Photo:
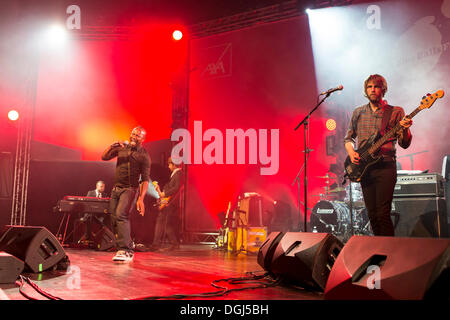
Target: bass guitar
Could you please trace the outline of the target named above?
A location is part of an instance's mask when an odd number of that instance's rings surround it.
[[[402,128],[398,122],[392,129],[382,136],[378,133],[373,135],[368,139],[367,143],[356,151],[359,155],[360,159],[358,164],[352,163],[350,158],[348,155],[344,163],[345,173],[344,177],[348,177],[353,182],[360,182],[367,169],[381,160],[383,156],[376,156],[377,151],[388,141],[396,136]],[[440,90],[432,94],[428,94],[422,98],[420,105],[410,114],[405,117],[411,119],[422,110],[431,107],[438,98],[442,98],[444,95],[444,90]]]

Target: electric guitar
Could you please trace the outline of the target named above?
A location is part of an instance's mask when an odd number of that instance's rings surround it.
[[[165,197],[161,197],[161,191],[159,185],[157,181],[153,181],[152,184],[154,185],[155,189],[158,193],[160,197],[161,198],[157,199],[157,203],[156,205],[160,211],[164,208],[168,206],[171,198],[171,196]]]
[[[231,202],[229,202],[227,211],[223,225],[220,229],[218,240],[218,247],[224,247],[228,242],[228,234],[229,228],[228,223],[229,215],[231,207]]]
[[[365,145],[357,150],[356,151],[359,155],[360,159],[358,164],[352,163],[350,158],[348,155],[344,163],[345,173],[344,177],[348,177],[353,182],[360,182],[367,169],[381,160],[383,156],[376,156],[376,153],[380,148],[384,144],[395,136],[402,128],[399,122],[392,129],[382,136],[378,133],[371,136]],[[439,90],[433,94],[428,94],[422,98],[420,105],[409,115],[405,117],[411,119],[420,111],[426,108],[430,108],[438,98],[442,98],[444,95],[444,90]]]

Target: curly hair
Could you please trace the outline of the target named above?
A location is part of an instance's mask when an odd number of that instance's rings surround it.
[[[388,89],[386,79],[382,76],[378,74],[374,74],[372,75],[371,75],[365,80],[364,85],[364,96],[368,98],[367,93],[367,86],[370,81],[372,81],[376,83],[381,86],[382,90],[382,96],[384,97]]]

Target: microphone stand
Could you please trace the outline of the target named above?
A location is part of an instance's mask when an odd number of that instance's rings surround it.
[[[302,124],[304,127],[304,133],[305,131],[304,142],[305,147],[304,154],[305,152],[304,159],[304,164],[294,181],[297,180],[298,184],[299,196],[299,222],[301,217],[300,198],[300,184],[299,177],[303,168],[304,170],[304,206],[305,210],[304,215],[304,232],[307,232],[307,212],[308,208],[307,203],[307,187],[308,183],[307,174],[307,164],[309,153],[314,150],[308,148],[309,126],[309,120],[312,114],[329,96],[331,92],[325,94],[325,96],[308,114],[295,128],[296,131]]]

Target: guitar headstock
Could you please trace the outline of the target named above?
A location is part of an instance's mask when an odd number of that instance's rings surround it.
[[[428,94],[422,98],[419,108],[421,110],[426,108],[430,108],[438,98],[442,98],[444,96],[444,92],[443,90],[439,90],[432,94]]]

